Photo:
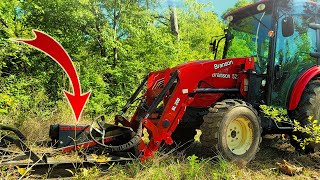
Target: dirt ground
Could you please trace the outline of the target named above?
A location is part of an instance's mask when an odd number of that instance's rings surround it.
[[[240,167],[241,172],[236,179],[296,179],[311,179],[320,180],[320,152],[315,153],[306,155],[298,153],[290,143],[289,139],[284,138],[280,135],[265,135],[260,145],[260,149],[253,160],[245,167]],[[302,169],[301,172],[291,176],[285,174],[281,172],[277,163],[283,164],[284,160],[289,163],[290,167],[292,165],[297,168]],[[201,154],[201,144],[197,143],[188,150],[186,150],[187,155],[196,154]]]
[[[278,173],[283,174],[279,176],[270,176],[272,180],[272,177],[276,177],[280,179],[320,179],[320,152],[312,153],[314,154],[304,155],[300,154],[294,150],[294,149],[289,143],[289,139],[282,139],[281,137],[273,136],[264,137],[260,147],[260,151],[258,152],[254,161],[247,166],[247,170],[252,171],[252,175],[256,178],[259,179],[260,176],[262,179],[268,179],[268,173],[272,173],[274,175]],[[278,166],[275,164],[281,162],[285,160],[291,164],[303,168],[303,172],[301,174],[293,176],[284,175],[284,174],[278,171]]]

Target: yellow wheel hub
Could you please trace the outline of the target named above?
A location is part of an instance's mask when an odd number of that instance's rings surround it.
[[[244,117],[239,117],[237,118],[232,120],[229,124],[227,130],[227,145],[230,150],[231,151],[235,154],[238,155],[242,155],[248,151],[252,144],[253,140],[253,134],[252,125],[248,118]]]

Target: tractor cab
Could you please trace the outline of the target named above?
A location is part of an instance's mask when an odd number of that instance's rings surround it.
[[[302,74],[312,67],[320,64],[320,37],[319,33],[320,13],[320,5],[315,2],[304,0],[263,0],[238,9],[226,15],[225,18],[229,23],[228,33],[233,35],[226,35],[226,40],[223,58],[229,58],[242,56],[245,57],[250,56],[255,58],[255,70],[252,74],[252,79],[256,87],[251,86],[252,98],[251,103],[273,105],[284,107],[290,107],[291,96],[291,92],[296,82]]]

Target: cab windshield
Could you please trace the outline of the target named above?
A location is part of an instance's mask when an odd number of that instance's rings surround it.
[[[227,58],[236,57],[245,57],[249,56],[256,57],[255,60],[256,68],[257,72],[262,73],[266,73],[267,63],[268,62],[269,42],[268,32],[271,30],[271,12],[262,12],[239,20],[235,23],[230,24],[230,28],[234,36],[232,43],[228,51]]]

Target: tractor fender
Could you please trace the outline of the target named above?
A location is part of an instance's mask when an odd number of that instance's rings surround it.
[[[314,66],[310,68],[303,73],[302,74],[295,82],[292,87],[292,89],[289,102],[288,106],[288,110],[293,110],[297,107],[303,92],[305,88],[311,79],[320,74],[320,66]]]

